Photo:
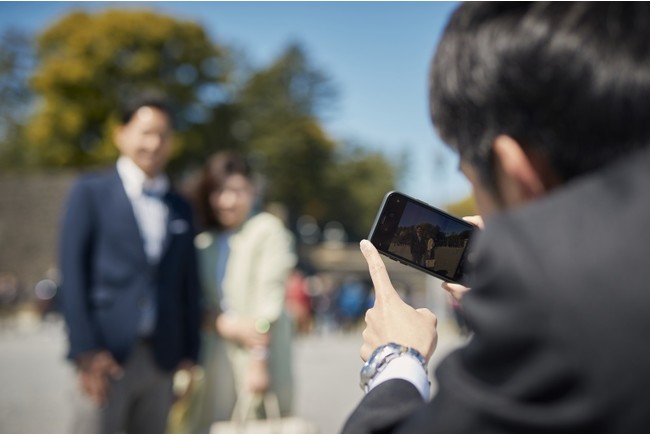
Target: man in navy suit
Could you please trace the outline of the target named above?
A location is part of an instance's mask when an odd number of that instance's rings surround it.
[[[410,244],[410,250],[412,257],[413,261],[419,265],[424,265],[424,257],[426,250],[426,241],[424,237],[423,230],[421,225],[417,225],[415,232],[412,236]]]
[[[113,138],[121,154],[115,168],[106,172],[83,175],[73,186],[65,209],[60,244],[60,266],[62,273],[62,304],[69,335],[69,357],[78,368],[79,390],[74,403],[73,433],[164,433],[172,397],[172,378],[175,370],[188,367],[196,362],[199,348],[199,293],[193,240],[194,234],[190,205],[170,189],[170,181],[163,172],[171,154],[173,131],[173,114],[166,101],[154,95],[143,95],[125,105]]]
[[[646,3],[518,2],[471,2],[460,4],[443,34],[430,71],[430,104],[432,119],[443,140],[459,152],[461,169],[470,181],[485,224],[474,254],[473,287],[461,299],[464,316],[473,333],[468,343],[441,362],[436,372],[437,392],[429,402],[426,366],[436,344],[436,317],[426,309],[415,309],[399,300],[376,248],[365,239],[361,244],[375,286],[376,304],[367,312],[361,356],[366,361],[361,376],[366,395],[347,421],[343,433],[442,433],[449,434],[472,433],[647,433],[650,426],[650,295],[648,277],[650,262],[650,121],[650,5]]]

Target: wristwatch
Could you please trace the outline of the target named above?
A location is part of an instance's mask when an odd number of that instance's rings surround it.
[[[368,392],[370,383],[387,365],[393,359],[406,355],[414,358],[419,361],[426,373],[427,369],[426,360],[422,354],[415,349],[394,343],[388,343],[377,348],[363,366],[360,373],[360,386],[364,392]]]

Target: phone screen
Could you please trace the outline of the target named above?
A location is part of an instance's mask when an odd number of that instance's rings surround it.
[[[381,253],[393,259],[446,281],[467,283],[467,257],[475,227],[464,221],[418,200],[398,192],[389,192],[385,197],[372,227],[369,239]]]

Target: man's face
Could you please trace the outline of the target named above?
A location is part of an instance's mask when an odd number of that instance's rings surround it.
[[[163,171],[171,155],[171,146],[173,133],[170,120],[167,114],[153,107],[144,106],[136,111],[129,123],[118,128],[115,137],[116,144],[122,155],[129,158],[149,177],[154,177]]]

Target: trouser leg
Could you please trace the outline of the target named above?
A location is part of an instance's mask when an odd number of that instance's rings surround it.
[[[172,373],[162,371],[156,365],[149,347],[141,344],[134,353],[134,359],[131,373],[139,381],[127,414],[125,432],[129,434],[164,434],[167,426],[168,415],[173,400],[172,379]]]
[[[124,431],[128,434],[165,434],[168,414],[173,399],[172,386],[172,374],[160,370],[154,362],[150,347],[143,343],[138,343],[123,368],[123,376],[110,382],[106,404],[99,406],[91,401],[89,397],[82,391],[80,383],[75,389],[72,404],[73,417],[70,432],[74,434],[115,434]]]
[[[70,432],[73,434],[114,434],[118,432],[123,422],[129,395],[128,386],[122,379],[112,380],[109,387],[107,399],[106,403],[100,406],[91,400],[83,391],[80,384],[77,384],[73,393],[72,402],[72,420]]]

